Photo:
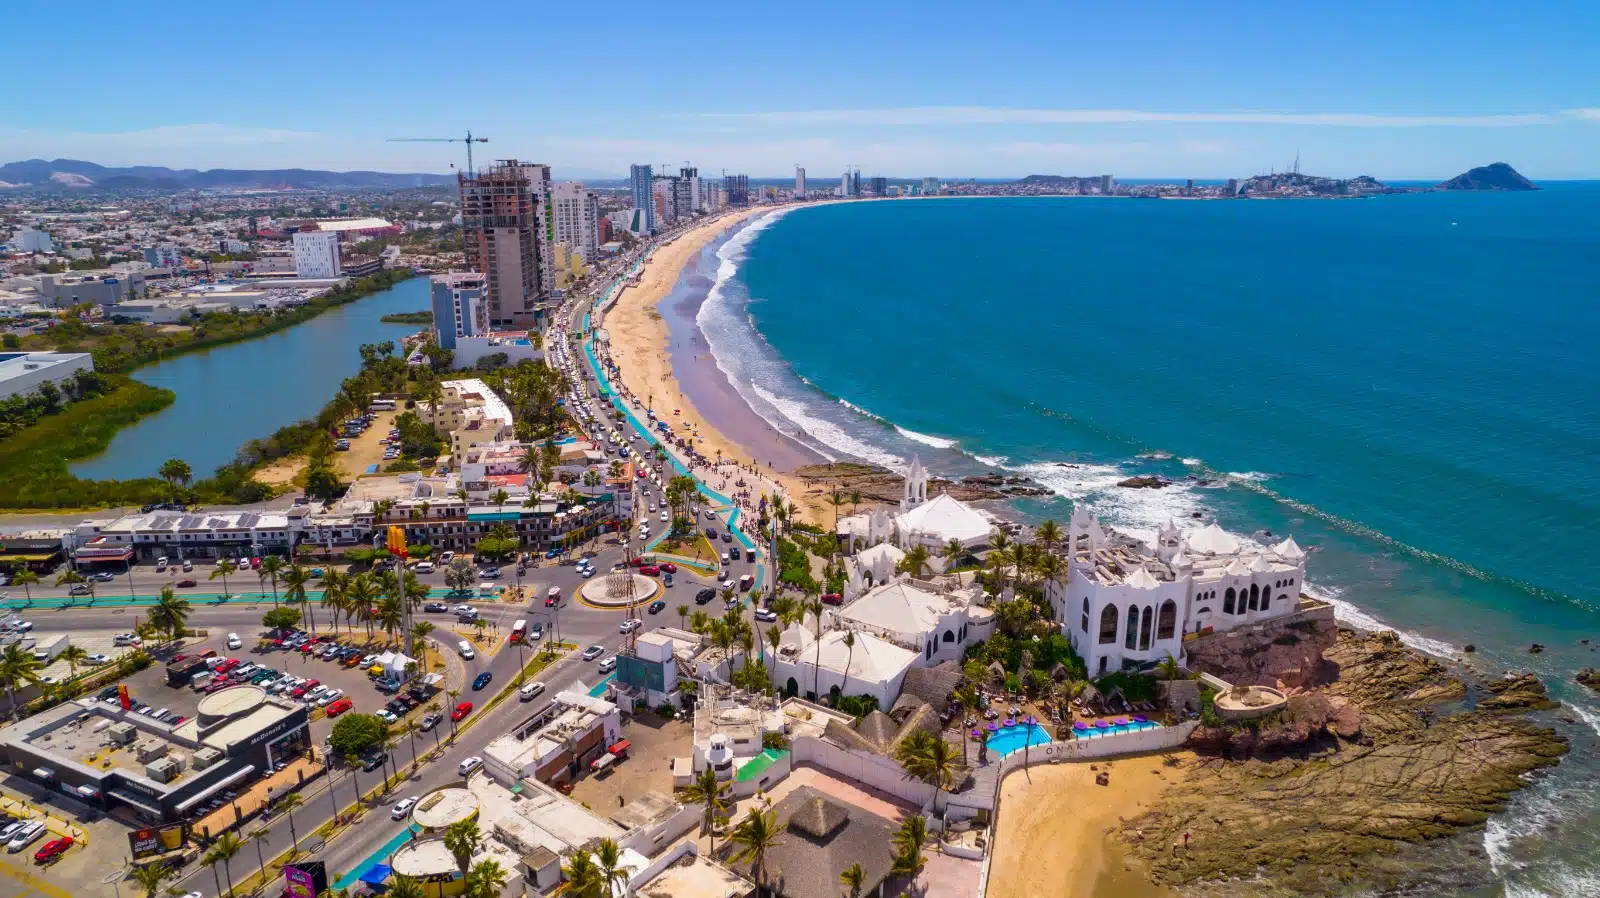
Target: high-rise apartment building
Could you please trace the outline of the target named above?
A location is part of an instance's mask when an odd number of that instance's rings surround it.
[[[701,209],[704,214],[713,214],[720,210],[725,204],[725,199],[721,183],[714,180],[701,181]]]
[[[861,179],[859,168],[851,173],[849,195],[855,197],[862,196]]]
[[[512,160],[500,160],[472,176],[458,175],[462,206],[463,244],[467,267],[483,274],[490,327],[530,327],[539,325],[553,282],[551,252],[554,224],[544,207],[550,186],[549,167]]]
[[[594,262],[600,242],[598,230],[599,213],[597,195],[579,182],[558,182],[552,190],[552,211],[555,227],[555,242],[566,244],[587,262]]]
[[[678,221],[676,201],[676,177],[668,175],[655,175],[652,184],[652,200],[655,210],[656,220],[661,227],[670,227]]]
[[[803,199],[806,193],[806,172],[804,168],[797,166],[795,176],[794,199]]]
[[[846,197],[850,195],[850,172],[846,171],[842,176],[837,195],[841,197]]]
[[[640,234],[651,234],[656,230],[655,209],[653,197],[653,175],[650,165],[636,165],[630,167],[630,184],[633,213],[630,230]]]
[[[882,197],[888,195],[887,189],[888,185],[887,178],[880,176],[875,176],[870,179],[870,188],[872,196]]]
[[[339,236],[338,232],[310,231],[297,231],[292,238],[296,273],[298,278],[339,278],[342,272],[339,248]]]
[[[704,212],[703,205],[702,186],[697,167],[685,167],[681,169],[679,176],[687,203],[684,207],[688,214],[698,214]]]
[[[1115,185],[1113,176],[1109,174],[1103,174],[1100,178],[1100,191],[1101,195],[1111,195],[1114,191]]]
[[[458,337],[485,336],[489,331],[487,305],[484,301],[485,279],[483,275],[475,272],[434,275],[430,280],[435,343],[441,348],[451,350],[456,349]]]
[[[748,205],[749,201],[749,195],[748,176],[744,174],[724,175],[724,188],[725,198],[728,205],[736,207]]]
[[[924,195],[932,195],[937,194],[939,190],[938,179],[935,177],[924,177],[922,180],[921,193]]]

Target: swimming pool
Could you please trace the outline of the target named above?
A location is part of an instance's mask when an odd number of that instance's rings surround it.
[[[1038,725],[1029,726],[1020,724],[1007,727],[1001,727],[987,738],[986,745],[988,750],[1002,757],[1012,752],[1020,750],[1029,745],[1042,745],[1052,741],[1045,727]]]
[[[1074,728],[1073,733],[1076,738],[1090,738],[1134,732],[1143,730],[1160,728],[1162,724],[1152,721],[1135,721],[1124,724],[1112,724],[1104,728],[1097,728],[1092,726],[1084,730]]]

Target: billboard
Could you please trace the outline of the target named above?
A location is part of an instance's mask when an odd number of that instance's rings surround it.
[[[134,830],[128,833],[131,855],[135,860],[182,848],[184,838],[184,826],[180,823],[157,827],[152,827]]]
[[[119,702],[121,709],[125,712],[131,710],[131,699],[127,687],[125,683],[119,683],[117,687],[117,693]]]
[[[315,898],[328,888],[324,861],[308,861],[295,864],[287,865],[283,868],[286,885],[285,894],[290,898]]]
[[[387,533],[387,549],[395,556],[403,559],[408,557],[405,529],[399,526],[389,526]]]

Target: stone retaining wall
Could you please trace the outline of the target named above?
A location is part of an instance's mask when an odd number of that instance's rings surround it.
[[[1337,630],[1333,605],[1302,597],[1298,610],[1288,615],[1255,625],[1198,637],[1184,642],[1187,668],[1215,675],[1235,685],[1291,686],[1296,687],[1315,685],[1322,665],[1323,653],[1335,643]]]

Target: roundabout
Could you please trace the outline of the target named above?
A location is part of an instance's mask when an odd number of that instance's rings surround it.
[[[657,598],[664,590],[663,586],[654,578],[639,574],[631,570],[619,570],[585,581],[578,591],[579,597],[586,604],[596,608],[624,610],[631,604],[645,604]]]

